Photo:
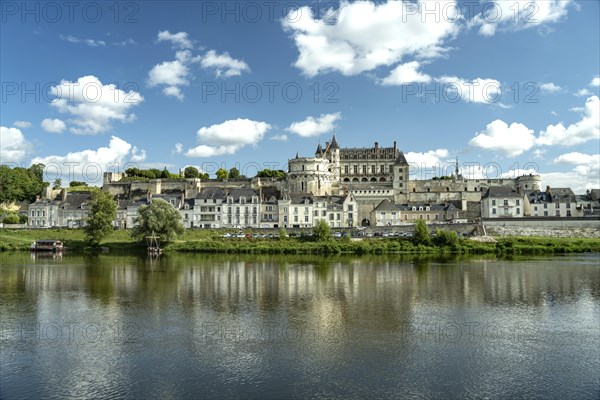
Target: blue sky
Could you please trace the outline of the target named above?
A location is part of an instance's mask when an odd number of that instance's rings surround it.
[[[599,113],[600,57],[600,13],[598,1],[430,1],[423,3],[390,1],[320,2],[253,1],[203,2],[182,1],[78,2],[71,8],[63,3],[2,1],[0,76],[2,81],[0,162],[17,164],[46,163],[48,178],[83,179],[100,185],[99,171],[121,169],[132,166],[177,169],[191,164],[208,171],[236,166],[250,176],[259,168],[285,168],[286,161],[297,153],[310,155],[335,132],[341,146],[391,146],[395,140],[413,165],[413,177],[426,178],[445,173],[446,167],[458,156],[464,174],[474,177],[512,176],[532,169],[542,174],[544,184],[556,187],[571,186],[577,193],[600,185]]]

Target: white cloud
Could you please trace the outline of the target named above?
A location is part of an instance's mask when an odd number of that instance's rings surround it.
[[[42,129],[46,131],[47,132],[55,133],[59,133],[63,132],[66,128],[66,125],[62,120],[58,119],[51,119],[47,118],[42,121],[41,124]]]
[[[309,77],[332,71],[336,71],[348,76],[372,70],[381,66],[389,66],[399,62],[407,57],[428,58],[438,57],[449,49],[443,47],[446,41],[454,37],[460,31],[460,25],[448,18],[422,17],[421,12],[427,2],[419,2],[416,6],[417,12],[412,12],[412,5],[399,1],[390,1],[379,3],[368,1],[341,1],[337,10],[321,10],[326,17],[319,19],[308,6],[290,10],[282,21],[283,28],[292,35],[299,54],[294,65]],[[436,2],[440,9],[455,6],[455,1]]]
[[[576,165],[596,163],[600,162],[600,154],[590,155],[586,154],[577,152],[572,152],[570,153],[563,154],[554,159],[554,162],[558,164],[567,164]]]
[[[320,117],[316,118],[309,116],[303,121],[297,122],[293,122],[286,130],[303,137],[311,137],[318,136],[325,133],[331,132],[336,127],[335,122],[342,118],[340,112],[330,114],[321,114]]]
[[[85,76],[80,78],[75,82],[64,80],[58,85],[51,88],[50,93],[54,96],[51,106],[56,108],[59,112],[71,115],[73,118],[68,120],[70,126],[69,130],[76,134],[84,134],[93,135],[105,132],[111,129],[111,121],[115,120],[123,122],[130,122],[135,120],[135,114],[128,114],[129,109],[145,100],[139,93],[132,90],[125,92],[112,84],[104,85],[96,76]]]
[[[547,82],[549,83],[541,83],[539,87],[542,92],[552,94],[550,93],[554,93],[562,91],[562,88],[552,82]]]
[[[29,152],[32,146],[31,143],[27,141],[21,131],[17,128],[0,126],[0,163],[16,163],[22,160]]]
[[[59,36],[61,40],[68,41],[66,42],[74,43],[78,44],[81,43],[85,44],[91,47],[105,46],[106,42],[102,40],[87,39],[83,39],[75,37],[71,35],[64,35],[60,34]]]
[[[13,126],[17,128],[24,129],[28,128],[32,126],[31,122],[27,121],[22,121],[18,120],[13,123]]]
[[[202,57],[200,62],[203,69],[214,69],[217,77],[224,75],[225,77],[240,76],[242,71],[249,72],[250,70],[249,66],[242,60],[233,59],[227,52],[220,54],[213,50],[210,50]]]
[[[124,46],[133,45],[137,45],[138,43],[134,40],[130,38],[128,39],[117,42],[115,42],[111,43],[115,46],[124,47]]]
[[[600,76],[597,76],[593,78],[589,85],[589,86],[594,87],[599,87],[600,89]]]
[[[448,164],[448,161],[443,159],[447,158],[449,153],[447,149],[440,148],[442,149],[431,150],[426,152],[409,152],[404,154],[408,163],[412,165],[415,172],[420,172],[422,176],[417,179],[421,179],[425,177],[423,174],[427,172],[431,172],[429,178],[433,177],[433,171],[439,171],[442,165]]]
[[[444,85],[445,96],[448,101],[454,101],[455,98],[459,98],[468,103],[479,103],[494,104],[505,107],[502,103],[499,102],[502,90],[500,82],[494,79],[484,79],[478,78],[471,80],[466,80],[461,78],[449,76],[436,77],[436,81]]]
[[[497,119],[487,125],[486,129],[476,133],[475,137],[470,140],[469,144],[482,149],[494,151],[499,151],[510,157],[518,156],[533,147],[535,143],[534,131],[528,128],[524,125],[520,123],[512,123],[510,126],[502,120]]]
[[[116,166],[124,166],[127,161],[134,161],[133,158],[137,155],[133,153],[138,149],[119,137],[112,136],[109,143],[108,147],[101,147],[95,150],[86,150],[75,152],[71,152],[63,156],[57,155],[52,155],[44,157],[36,157],[31,162],[32,164],[39,163],[45,164],[48,174],[54,174],[65,181],[69,180],[83,180],[94,183],[102,183],[102,172],[109,170],[114,170]],[[138,156],[145,153],[142,149]]]
[[[183,144],[179,143],[176,143],[172,151],[172,154],[178,154],[182,153],[183,149]]]
[[[131,154],[131,161],[136,162],[141,162],[145,160],[146,158],[146,152],[144,149],[140,149],[136,146],[135,145],[132,149]]]
[[[600,139],[600,99],[596,96],[592,96],[586,100],[585,108],[581,120],[566,127],[561,122],[555,125],[548,125],[546,129],[540,133],[537,143],[540,145],[547,145],[551,146],[555,145],[572,146],[587,142],[588,140]]]
[[[432,79],[430,76],[419,71],[420,63],[416,61],[412,61],[407,63],[398,65],[395,69],[393,69],[387,77],[381,81],[381,85],[403,85],[413,83],[429,83]]]
[[[482,1],[481,6],[476,10],[482,10],[480,14],[476,16],[469,22],[469,26],[479,26],[479,34],[486,36],[493,36],[498,30],[503,31],[516,31],[540,26],[558,22],[567,15],[569,6],[574,2],[571,0],[525,0],[503,1],[489,1]]]
[[[275,135],[271,137],[270,136],[270,140],[279,141],[286,141],[288,140],[288,136],[285,134],[281,134],[279,135]]]
[[[186,152],[186,156],[191,157],[208,157],[226,154],[234,154],[243,147],[247,145],[253,145],[262,140],[266,132],[271,129],[271,125],[265,122],[249,120],[250,119],[237,119],[226,121],[220,124],[216,124],[209,127],[203,127],[198,130],[197,135],[198,141],[202,143],[206,143],[190,149]]]
[[[577,96],[582,97],[588,96],[592,94],[592,92],[586,88],[584,88],[579,90],[573,95]]]
[[[189,73],[188,67],[178,60],[174,60],[172,61],[166,61],[156,65],[149,71],[148,83],[150,87],[161,85],[176,86],[189,84],[187,77]]]
[[[190,49],[193,47],[192,43],[190,39],[188,39],[188,34],[185,32],[180,32],[172,34],[167,30],[165,31],[159,31],[157,40],[160,42],[166,41],[170,42],[175,47],[183,49]]]
[[[577,194],[583,194],[588,189],[598,188],[600,180],[600,154],[586,154],[577,152],[573,152],[560,155],[554,159],[555,164],[570,165],[574,166],[572,170],[565,172],[547,172],[543,174],[543,179],[552,187],[569,187]]]

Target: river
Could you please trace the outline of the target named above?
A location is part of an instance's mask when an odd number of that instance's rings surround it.
[[[71,255],[34,257],[24,253],[4,253],[0,255],[0,398],[92,399],[263,398],[326,398],[330,399],[401,398],[411,399],[462,398],[599,399],[600,391],[600,254],[516,259],[498,259],[486,257],[438,259],[393,256],[359,257],[164,255],[158,259],[129,255]]]

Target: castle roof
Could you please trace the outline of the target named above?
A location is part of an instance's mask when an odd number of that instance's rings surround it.
[[[333,135],[331,145],[330,143],[331,149],[339,149],[340,147],[338,143],[337,142],[335,132]]]

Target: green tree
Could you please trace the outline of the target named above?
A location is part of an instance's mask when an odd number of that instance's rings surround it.
[[[226,169],[220,168],[220,169],[216,171],[216,175],[217,179],[222,179],[220,180],[228,179],[229,175]]]
[[[210,179],[210,177],[208,173],[200,173],[198,177],[201,179],[206,180]]]
[[[186,179],[199,178],[200,172],[199,174],[199,170],[195,167],[193,166],[189,166],[184,169],[184,176]]]
[[[138,224],[133,231],[134,236],[141,240],[152,234],[158,235],[164,241],[168,241],[173,240],[183,233],[184,229],[180,212],[167,202],[161,199],[154,199],[151,204],[142,206],[138,209],[138,216],[136,220]]]
[[[43,179],[44,164],[35,164],[28,168],[19,167],[11,168],[7,165],[0,165],[0,203],[10,203],[16,201],[24,201],[34,202],[36,195],[40,195],[44,188],[48,185]]]
[[[283,170],[276,170],[264,169],[260,171],[259,170],[256,176],[262,178],[275,178],[279,179],[281,178],[285,178],[286,174]]]
[[[232,167],[229,171],[228,173],[228,177],[232,179],[235,179],[240,178],[240,172],[236,167]]]
[[[3,218],[3,223],[6,224],[17,224],[21,223],[20,220],[19,216],[16,214],[12,213]]]
[[[81,181],[72,181],[69,183],[69,187],[76,187],[83,186],[87,186],[89,185],[85,182]]]
[[[431,238],[428,231],[426,224],[423,220],[417,220],[416,222],[412,239],[413,243],[417,245],[421,244],[424,245],[431,245]]]
[[[170,172],[168,171],[166,167],[164,167],[164,168],[160,175],[160,178],[165,179],[170,178],[171,176]]]
[[[322,220],[321,219],[317,225],[313,227],[313,235],[316,241],[323,241],[330,240],[332,236],[331,235],[331,230],[329,225],[326,221]]]
[[[285,240],[288,236],[286,229],[284,227],[280,227],[279,230],[279,240]]]
[[[459,240],[456,231],[442,230],[438,228],[436,230],[436,235],[432,242],[438,246],[442,246],[454,248],[458,247]]]
[[[58,178],[54,180],[53,187],[52,189],[55,190],[61,189],[62,181],[62,179]]]
[[[113,229],[112,223],[116,218],[116,205],[112,197],[108,192],[98,191],[94,191],[91,198],[91,203],[90,216],[88,217],[86,225],[84,229],[85,240],[86,244],[92,247],[97,247],[100,243]]]

